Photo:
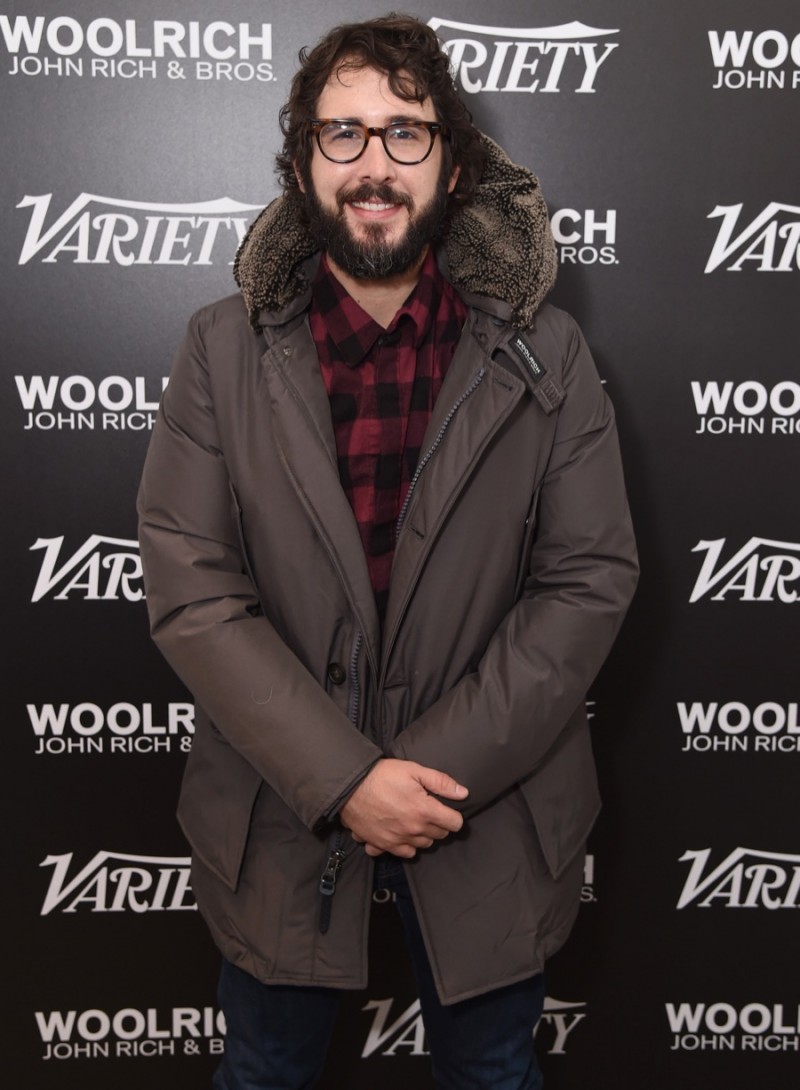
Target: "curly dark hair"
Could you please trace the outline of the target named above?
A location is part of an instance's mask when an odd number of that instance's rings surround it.
[[[296,195],[298,188],[295,166],[303,178],[307,177],[313,150],[312,136],[307,123],[316,116],[317,103],[332,73],[350,69],[372,68],[386,75],[392,93],[405,101],[421,103],[430,97],[439,121],[450,129],[450,141],[443,141],[444,167],[448,172],[457,164],[461,172],[450,198],[450,207],[470,203],[484,167],[485,154],[480,135],[473,125],[471,115],[461,99],[450,69],[449,60],[433,30],[413,16],[391,13],[377,19],[334,27],[311,51],[305,47],[299,52],[300,68],[293,78],[288,102],[280,109],[279,120],[284,139],[283,150],[276,156],[276,170],[281,185],[288,194]]]

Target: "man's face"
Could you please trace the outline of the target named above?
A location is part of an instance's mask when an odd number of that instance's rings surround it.
[[[356,279],[382,279],[399,275],[419,263],[429,242],[436,236],[445,215],[448,195],[456,184],[458,168],[443,176],[443,155],[440,136],[436,136],[429,156],[421,163],[412,165],[396,163],[388,156],[379,137],[371,137],[362,155],[352,163],[340,164],[325,159],[315,142],[308,174],[298,180],[305,195],[312,234],[334,265]],[[327,83],[317,105],[317,117],[356,120],[368,126],[385,126],[397,121],[437,120],[429,98],[421,104],[400,99],[390,91],[386,76],[369,67],[335,73]]]

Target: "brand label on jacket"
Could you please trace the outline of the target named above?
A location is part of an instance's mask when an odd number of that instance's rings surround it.
[[[546,370],[536,357],[531,347],[524,339],[521,335],[517,334],[511,340],[510,345],[528,368],[534,382],[540,382],[546,373]]]
[[[537,357],[532,347],[521,334],[516,333],[511,339],[508,344],[525,366],[526,371],[532,382],[534,395],[546,413],[551,413],[561,404],[566,394],[552,379],[544,366]]]

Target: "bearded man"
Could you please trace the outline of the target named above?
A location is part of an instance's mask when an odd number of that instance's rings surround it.
[[[531,1034],[543,1006],[543,962],[564,941],[578,909],[585,841],[599,805],[585,712],[585,694],[610,648],[636,582],[635,556],[612,412],[575,323],[544,301],[555,274],[554,248],[537,179],[474,129],[434,32],[413,18],[390,17],[336,28],[302,59],[281,119],[285,142],[278,162],[284,193],[254,221],[234,266],[240,293],[194,315],[163,399],[140,490],[140,533],[153,637],[197,700],[196,731],[178,814],[193,851],[193,889],[224,960],[219,991],[228,1026],[217,1090],[314,1087],[320,1077],[340,991],[365,987],[368,913],[375,887],[394,892],[416,977],[436,1085],[449,1090],[526,1090],[542,1085]]]

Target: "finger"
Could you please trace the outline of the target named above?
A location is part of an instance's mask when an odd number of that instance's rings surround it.
[[[410,859],[416,855],[417,850],[411,843],[399,843],[390,850],[390,853],[401,858]]]
[[[462,814],[458,811],[434,799],[430,799],[423,816],[421,831],[425,831],[431,836],[435,835],[435,830],[442,830],[445,836],[462,828],[464,821]]]
[[[418,766],[417,773],[417,779],[426,790],[432,794],[455,800],[463,800],[468,796],[469,792],[466,786],[459,783],[446,773],[423,766]]]
[[[389,849],[394,854],[400,854],[400,848],[411,848],[412,850],[427,849],[432,847],[435,842],[432,837],[423,835],[410,835]]]

